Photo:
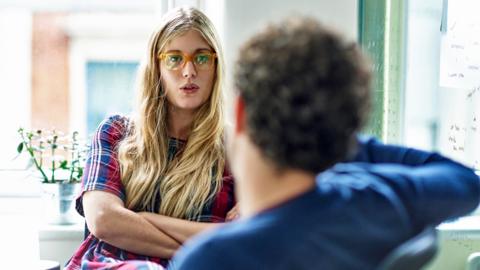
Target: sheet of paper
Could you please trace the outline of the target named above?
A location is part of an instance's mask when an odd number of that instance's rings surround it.
[[[471,89],[480,85],[480,17],[474,12],[480,10],[480,1],[470,0],[456,0],[448,2],[447,31],[442,35],[441,46],[440,77],[440,86],[444,87],[466,89]]]

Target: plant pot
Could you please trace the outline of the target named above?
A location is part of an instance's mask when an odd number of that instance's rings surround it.
[[[43,201],[44,203],[43,220],[50,224],[61,225],[66,225],[75,224],[81,222],[81,218],[75,209],[75,200],[80,184],[76,183],[55,183],[53,184],[43,184]]]

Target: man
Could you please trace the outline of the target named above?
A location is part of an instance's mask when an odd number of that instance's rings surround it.
[[[366,120],[369,102],[370,71],[357,46],[344,40],[336,34],[309,18],[293,18],[269,27],[246,43],[240,51],[234,79],[238,95],[235,104],[235,125],[232,133],[229,151],[232,171],[235,175],[241,218],[193,241],[177,254],[171,266],[175,269],[368,269],[374,269],[391,250],[417,234],[428,226],[434,226],[447,219],[463,215],[474,209],[479,202],[480,180],[471,170],[440,155],[401,147],[384,145],[373,139],[360,138],[356,135]]]

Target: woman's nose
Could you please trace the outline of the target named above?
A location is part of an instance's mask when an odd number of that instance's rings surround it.
[[[196,74],[196,69],[192,61],[187,61],[184,66],[182,71],[183,73],[183,77],[188,78],[192,77],[196,77],[197,73]]]

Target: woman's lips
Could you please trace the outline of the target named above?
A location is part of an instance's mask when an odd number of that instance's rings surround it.
[[[199,90],[199,86],[195,84],[191,83],[190,84],[186,84],[184,85],[180,88],[181,90],[182,91],[188,94],[194,93],[195,92]]]

